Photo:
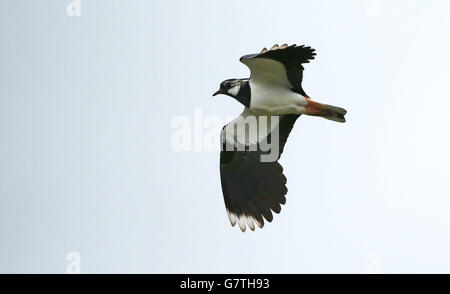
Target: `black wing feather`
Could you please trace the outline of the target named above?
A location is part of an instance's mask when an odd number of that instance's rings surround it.
[[[286,184],[287,180],[283,173],[283,169],[278,160],[274,162],[261,162],[260,157],[263,153],[258,147],[256,151],[225,151],[225,144],[220,155],[220,168],[222,189],[227,210],[237,216],[244,216],[253,218],[261,228],[264,224],[263,216],[270,223],[273,218],[272,211],[276,213],[280,213],[282,205],[286,203],[286,197],[287,189]],[[279,140],[280,145],[278,159],[282,153],[288,137],[299,115],[285,115],[280,118],[279,129]]]

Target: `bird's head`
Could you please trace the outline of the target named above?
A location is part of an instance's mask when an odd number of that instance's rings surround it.
[[[232,97],[235,98],[237,97],[244,83],[248,82],[248,81],[241,79],[227,79],[220,84],[220,88],[212,95],[215,96],[221,94],[227,95]]]

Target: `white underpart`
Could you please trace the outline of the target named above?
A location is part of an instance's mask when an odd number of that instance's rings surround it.
[[[242,232],[246,232],[246,223],[253,232],[255,229],[255,223],[257,224],[259,228],[263,228],[263,223],[259,222],[254,217],[250,216],[242,215],[238,216],[227,209],[227,213],[230,220],[230,222],[233,227],[238,223],[238,225]]]
[[[227,90],[229,91],[227,91],[230,95],[234,96],[238,96],[236,95],[238,94],[240,89],[240,85],[238,83],[237,85]]]
[[[255,112],[261,114],[272,115],[295,114],[304,114],[306,110],[305,108],[307,101],[305,97],[288,89],[280,87],[273,87],[273,86],[261,83],[254,83],[250,80],[251,94],[251,100],[250,109]]]
[[[293,87],[289,81],[284,65],[277,61],[265,58],[255,58],[242,61],[251,69],[250,87],[251,89],[251,100],[250,109],[255,112],[261,114],[273,115],[292,114],[300,114],[305,113],[305,106],[307,102],[306,98],[299,94],[292,91]]]

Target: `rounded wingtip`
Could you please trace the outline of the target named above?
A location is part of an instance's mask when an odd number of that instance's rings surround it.
[[[242,232],[246,232],[247,226],[251,231],[255,231],[257,226],[258,227],[262,229],[264,226],[264,221],[263,219],[259,220],[255,217],[247,215],[239,215],[239,216],[232,212],[230,212],[227,208],[227,212],[230,222],[233,228],[236,224],[237,224],[239,228]]]

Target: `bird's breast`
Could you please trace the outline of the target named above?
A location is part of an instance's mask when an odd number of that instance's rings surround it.
[[[267,85],[250,81],[251,93],[251,98],[250,109],[258,114],[273,115],[294,114],[299,106],[303,106],[307,104],[305,97],[286,88]]]

